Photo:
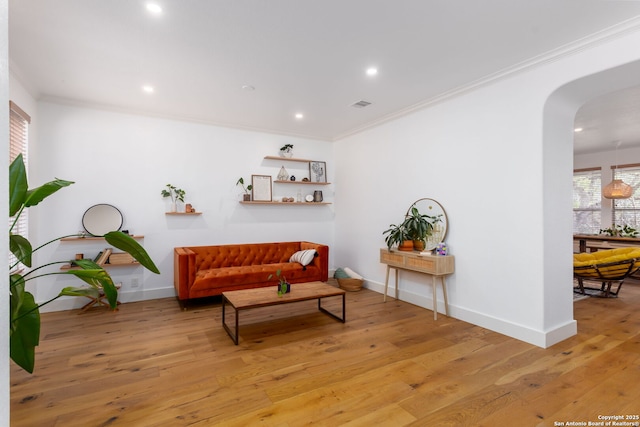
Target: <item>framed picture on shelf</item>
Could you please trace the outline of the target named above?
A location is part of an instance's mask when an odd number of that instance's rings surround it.
[[[326,162],[316,161],[309,162],[310,176],[310,182],[320,182],[325,183],[327,182],[326,171]]]
[[[268,175],[252,175],[252,201],[272,201],[272,177]]]

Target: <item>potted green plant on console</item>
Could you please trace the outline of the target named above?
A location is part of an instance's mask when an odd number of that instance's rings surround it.
[[[403,224],[409,236],[413,243],[413,249],[420,251],[424,250],[426,237],[432,235],[433,225],[429,220],[433,218],[425,214],[421,214],[416,207],[412,207],[410,213],[406,218]]]
[[[407,229],[404,222],[399,225],[391,224],[389,229],[385,230],[382,235],[387,234],[385,241],[390,251],[395,244],[398,244],[398,249],[402,251],[409,251],[413,250],[413,244]]]

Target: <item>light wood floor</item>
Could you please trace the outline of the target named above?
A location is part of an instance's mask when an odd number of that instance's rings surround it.
[[[80,315],[73,311],[43,314],[42,342],[38,350],[35,374],[28,375],[11,364],[11,426],[255,426],[349,425],[356,426],[554,426],[571,421],[597,422],[599,416],[640,414],[640,285],[625,285],[618,299],[588,299],[574,303],[579,334],[550,348],[542,349],[442,315],[435,322],[431,311],[391,299],[384,303],[380,294],[367,290],[347,293],[347,323],[341,323],[318,311],[314,301],[254,310],[241,319],[241,339],[237,347],[221,327],[221,303],[217,299],[182,312],[174,298],[125,304],[115,314],[98,307]]]

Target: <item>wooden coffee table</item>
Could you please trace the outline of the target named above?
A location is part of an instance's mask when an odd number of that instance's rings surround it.
[[[222,297],[222,325],[236,345],[238,345],[239,337],[239,315],[240,311],[254,308],[272,306],[316,299],[318,300],[318,309],[332,317],[344,323],[346,319],[345,290],[317,281],[312,282],[292,284],[290,293],[278,297],[276,285],[268,287],[223,292]],[[332,313],[321,306],[321,299],[334,296],[342,296],[342,317]],[[232,331],[226,321],[226,307],[228,303],[235,311],[235,331]]]

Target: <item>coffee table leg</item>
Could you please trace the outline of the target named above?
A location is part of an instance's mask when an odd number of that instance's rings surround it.
[[[226,317],[225,318],[226,310],[225,311],[227,300],[223,294],[222,301],[222,325],[223,327],[234,342],[238,346],[239,338],[239,310],[231,305],[234,309],[235,313],[235,334],[230,330],[229,326],[225,323]]]
[[[336,319],[342,322],[343,323],[345,323],[346,319],[346,295],[344,292],[342,295],[342,318],[332,313],[321,306],[321,302],[322,298],[318,298],[318,309],[323,312]]]

